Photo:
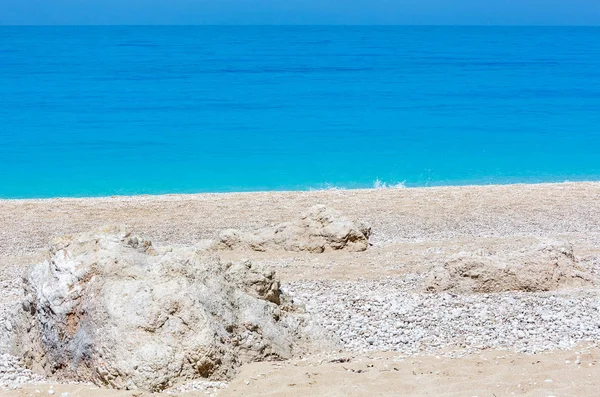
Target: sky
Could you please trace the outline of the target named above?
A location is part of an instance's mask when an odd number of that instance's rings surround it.
[[[348,24],[453,25],[600,25],[600,0],[0,0],[0,25],[125,25],[184,24],[188,25],[221,24]]]

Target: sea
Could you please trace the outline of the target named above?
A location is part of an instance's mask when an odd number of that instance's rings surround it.
[[[527,183],[600,180],[600,27],[230,26],[84,26],[80,27],[0,27],[0,198],[35,198],[244,191],[419,187],[446,185]]]

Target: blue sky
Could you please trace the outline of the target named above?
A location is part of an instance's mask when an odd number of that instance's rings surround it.
[[[7,25],[165,24],[465,24],[490,25],[600,25],[600,0],[209,0],[0,0],[0,25]]]

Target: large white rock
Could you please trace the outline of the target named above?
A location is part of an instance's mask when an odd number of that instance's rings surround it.
[[[250,232],[231,229],[225,230],[219,235],[219,242],[214,246],[218,249],[226,249],[264,251],[304,251],[316,253],[336,250],[363,251],[368,248],[371,229],[368,225],[354,223],[338,212],[323,205],[317,205],[312,207],[296,220]]]
[[[16,322],[15,352],[23,357],[29,367],[47,374],[119,388],[158,391],[177,383],[198,378],[224,379],[232,376],[239,365],[248,361],[287,358],[296,353],[303,353],[322,340],[319,329],[312,326],[308,318],[281,296],[278,281],[273,272],[249,263],[221,263],[217,257],[187,248],[155,248],[150,241],[120,230],[107,231],[60,238],[52,243],[46,261],[30,267],[24,279],[26,296]]]

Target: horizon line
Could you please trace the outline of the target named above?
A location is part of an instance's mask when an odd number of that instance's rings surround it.
[[[0,27],[563,27],[567,28],[572,27],[580,27],[599,28],[600,24],[351,24],[341,24],[337,23],[327,24],[254,24],[250,23],[246,24],[148,24],[105,24],[101,23],[97,24],[4,24],[0,22]]]

